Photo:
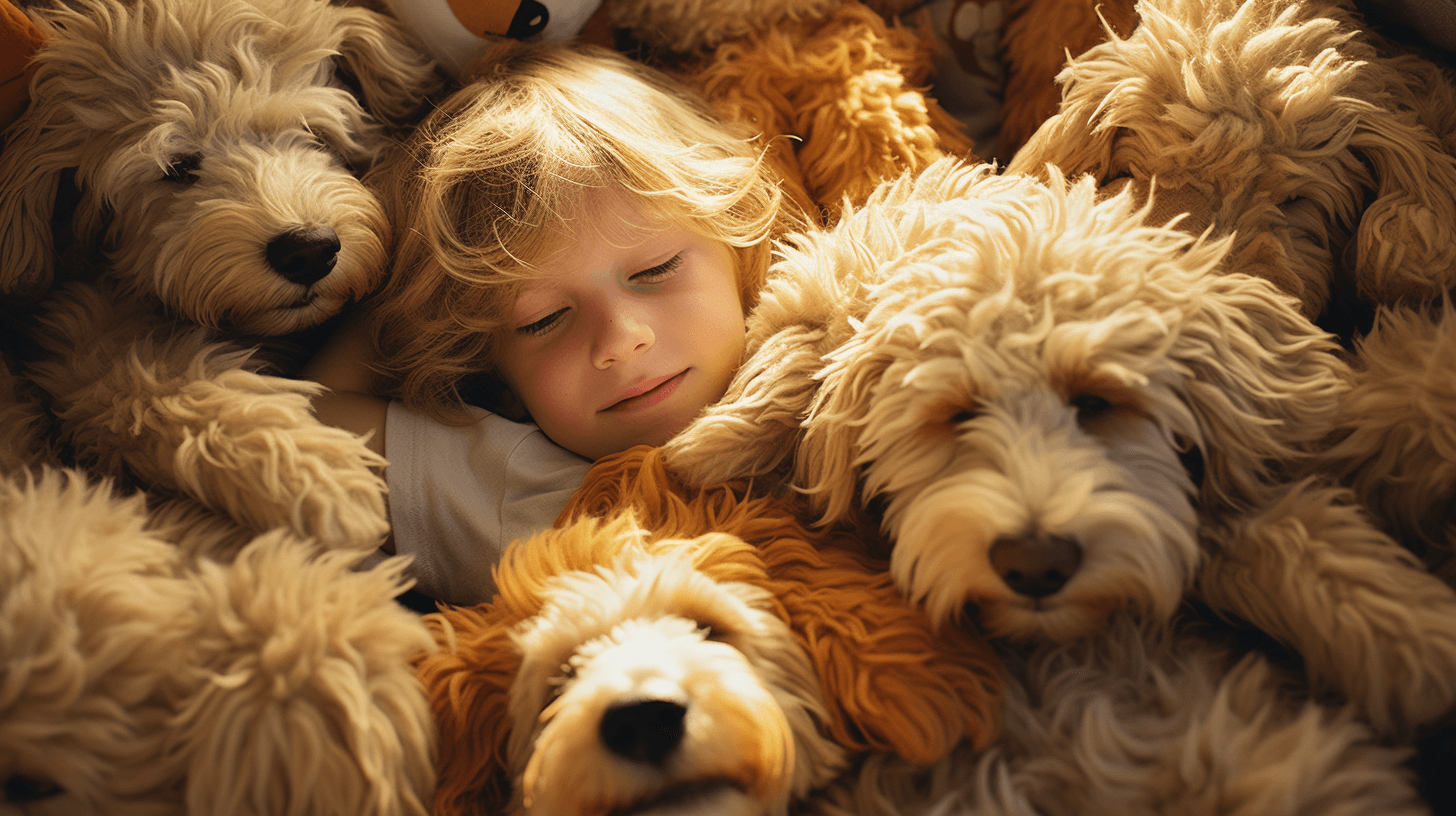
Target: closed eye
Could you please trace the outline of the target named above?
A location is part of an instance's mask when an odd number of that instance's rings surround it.
[[[529,324],[517,328],[516,332],[521,335],[530,336],[541,336],[548,332],[563,319],[570,307],[563,307]]]
[[[661,282],[671,278],[684,261],[680,252],[679,254],[658,265],[634,274],[629,278],[632,282],[648,284]]]

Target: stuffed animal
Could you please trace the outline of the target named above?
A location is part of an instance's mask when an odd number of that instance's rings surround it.
[[[1180,229],[1234,236],[1225,267],[1267,278],[1300,301],[1303,314],[1347,335],[1371,306],[1438,300],[1456,284],[1456,84],[1449,69],[1380,36],[1343,0],[1141,0],[1139,29],[1089,49],[1064,69],[1061,108],[1010,162],[1008,172],[1040,173],[1048,163],[1067,175],[1089,174],[1110,193],[1125,185],[1153,201],[1148,219],[1157,224],[1185,212]]]
[[[35,69],[31,57],[41,44],[40,32],[30,20],[9,0],[0,0],[0,128],[6,126],[18,116],[28,101],[27,90]]]
[[[108,481],[90,482],[85,473],[48,466],[0,476],[0,677],[0,811],[28,813],[357,814],[425,816],[433,784],[433,733],[425,697],[410,662],[434,643],[419,619],[392,600],[406,587],[400,562],[358,572],[352,552],[317,550],[283,530],[255,537],[227,565],[208,559],[189,561],[169,540],[176,531],[151,516],[140,493],[122,497]]]
[[[724,117],[752,125],[791,198],[815,220],[833,220],[844,201],[861,202],[880,180],[922,167],[945,155],[969,155],[973,148],[959,124],[925,90],[934,67],[934,46],[924,35],[900,23],[890,24],[881,12],[859,0],[745,0],[685,3],[678,0],[606,0],[603,6],[627,47],[645,60],[665,68],[701,92]]]
[[[248,351],[262,339],[290,337],[335,315],[378,283],[384,269],[384,215],[378,200],[355,178],[390,136],[385,123],[403,123],[443,79],[398,23],[376,12],[310,0],[140,0],[134,3],[82,0],[28,11],[43,36],[27,110],[4,134],[0,169],[0,294],[36,305],[24,370],[45,391],[70,457],[88,470],[163,493],[187,495],[257,531],[284,525],[327,546],[374,547],[385,529],[381,463],[357,437],[325,427],[312,417],[309,401],[317,387],[263,372],[265,359]]]
[[[1432,814],[1410,770],[1410,747],[1380,740],[1350,705],[1319,703],[1303,695],[1280,660],[1226,646],[1214,628],[1188,622],[1172,629],[1119,612],[1099,636],[1066,644],[1002,645],[1009,673],[1002,737],[987,750],[961,748],[930,766],[916,766],[889,754],[870,755],[856,772],[838,777],[812,804],[816,816],[924,816],[966,813],[1030,816],[1053,813],[1226,815],[1232,813],[1343,814]]]
[[[749,323],[749,355],[724,398],[664,447],[665,462],[692,485],[756,475],[806,493],[829,523],[861,507],[879,511],[893,547],[889,564],[898,586],[938,623],[972,622],[1001,637],[1063,641],[1096,634],[1112,609],[1123,607],[1166,621],[1191,591],[1222,613],[1251,622],[1301,655],[1313,687],[1346,695],[1381,734],[1405,734],[1448,713],[1456,702],[1456,595],[1369,523],[1343,490],[1293,476],[1318,448],[1350,380],[1335,344],[1265,279],[1219,270],[1231,240],[1194,239],[1174,229],[1143,226],[1131,192],[1100,202],[1095,179],[1041,181],[947,160],[889,185],[832,229],[808,234],[787,246]]]
[[[1139,21],[1133,0],[1007,0],[1000,40],[1000,58],[1005,63],[1006,80],[1001,109],[997,156],[1004,161],[1015,155],[1041,124],[1057,112],[1062,96],[1056,79],[1068,61],[1107,39],[1109,30],[1122,37],[1129,36]]]
[[[575,812],[587,802],[607,810],[683,800],[743,813],[780,813],[843,769],[846,752],[887,751],[924,764],[946,755],[962,740],[983,748],[996,734],[1001,676],[983,639],[956,629],[937,637],[920,614],[901,600],[885,571],[857,549],[865,540],[853,535],[813,533],[801,524],[787,501],[742,498],[728,486],[695,494],[680,494],[650,448],[636,448],[598,463],[557,528],[511,548],[497,569],[498,596],[493,603],[444,610],[428,619],[442,648],[418,665],[439,722],[441,757],[436,813]],[[746,706],[758,713],[744,720],[737,712]]]
[[[1351,358],[1355,382],[1342,397],[1326,443],[1308,467],[1311,473],[1332,476],[1347,484],[1385,531],[1421,557],[1428,568],[1456,587],[1456,313],[1448,300],[1427,306],[1382,307],[1375,316],[1371,330],[1354,341]]]

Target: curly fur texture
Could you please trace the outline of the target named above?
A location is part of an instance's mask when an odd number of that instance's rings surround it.
[[[441,763],[434,813],[543,813],[604,814],[669,804],[686,812],[786,814],[790,801],[823,784],[843,767],[843,750],[823,733],[826,708],[811,662],[774,610],[771,594],[740,578],[763,571],[749,545],[724,534],[649,543],[630,515],[604,522],[591,518],[541,534],[508,550],[497,572],[501,593],[493,604],[441,611],[428,620],[444,650],[421,661],[419,671],[434,705],[441,738]]]
[[[1310,469],[1332,475],[1351,487],[1359,500],[1393,537],[1421,555],[1427,566],[1456,586],[1456,430],[1456,314],[1448,300],[1439,305],[1422,309],[1398,307],[1378,311],[1371,331],[1356,341],[1352,357],[1354,384],[1342,398],[1328,443]]]
[[[0,480],[0,712],[0,808],[32,814],[359,814],[424,816],[433,782],[433,736],[426,699],[412,671],[411,658],[434,645],[422,623],[391,600],[406,587],[402,561],[357,573],[355,556],[340,551],[315,555],[312,547],[280,531],[251,540],[230,564],[188,559],[169,542],[175,531],[147,511],[142,494],[119,498],[107,482],[91,483],[80,472],[46,467]]]
[[[1125,607],[1164,621],[1193,589],[1223,613],[1253,621],[1306,657],[1313,684],[1352,698],[1381,733],[1400,733],[1445,714],[1456,700],[1450,667],[1456,667],[1456,596],[1353,508],[1348,492],[1290,479],[1320,447],[1351,377],[1329,336],[1300,315],[1292,299],[1261,278],[1218,271],[1229,241],[1196,240],[1174,229],[1145,226],[1130,193],[1100,201],[1094,179],[1040,181],[947,162],[888,186],[866,206],[786,251],[750,323],[751,353],[725,399],[664,447],[665,462],[692,481],[776,473],[810,496],[828,522],[878,502],[893,548],[889,565],[899,587],[938,623],[970,618],[996,636],[1065,641],[1099,632],[1111,610]]]
[[[1133,0],[1006,0],[1006,17],[1001,34],[1002,59],[1006,69],[1006,82],[1001,107],[998,154],[1012,157],[1045,121],[1056,114],[1061,101],[1061,92],[1056,79],[1069,60],[1107,39],[1109,29],[1124,37],[1131,33],[1138,21]]]
[[[285,525],[328,546],[373,548],[386,530],[377,460],[358,439],[326,430],[309,412],[307,387],[257,372],[247,353],[221,344],[287,334],[321,323],[373,288],[383,276],[386,224],[379,200],[355,178],[390,138],[389,125],[402,123],[443,80],[395,21],[375,12],[312,0],[138,0],[128,3],[80,0],[28,12],[45,34],[27,112],[6,131],[0,164],[0,294],[32,298],[50,292],[31,340],[39,352],[27,373],[45,390],[75,462],[116,480],[139,479],[147,489],[187,495],[259,531]],[[69,178],[78,194],[72,209],[57,202]],[[52,245],[53,221],[70,241]],[[77,278],[62,290],[52,282]]]
[[[1129,186],[1158,203],[1168,215],[1186,210],[1185,230],[1234,237],[1226,267],[1266,278],[1300,300],[1305,316],[1316,319],[1345,288],[1374,304],[1438,298],[1456,282],[1456,159],[1446,139],[1453,113],[1453,76],[1430,60],[1400,51],[1371,30],[1340,0],[1145,0],[1136,6],[1142,23],[1129,36],[1115,36],[1079,56],[1061,73],[1062,107],[1011,161],[1009,171],[1036,173],[1047,163],[1070,175],[1089,173],[1105,186]]]
[[[873,526],[849,524],[817,529],[806,523],[807,508],[799,501],[745,495],[748,485],[718,485],[702,491],[689,490],[666,470],[660,450],[638,447],[598,462],[561,516],[561,522],[583,516],[609,516],[628,511],[655,537],[690,537],[712,532],[728,533],[755,545],[768,570],[763,580],[816,666],[830,710],[830,728],[838,743],[854,751],[888,751],[925,764],[937,759],[962,740],[984,746],[997,731],[1000,672],[985,640],[973,631],[935,629],[919,610],[904,603],[879,555],[885,544]]]
[[[986,752],[959,751],[928,768],[909,765],[887,756],[871,757],[859,774],[839,779],[808,811],[823,816],[923,816],[970,813],[1027,816],[1050,813],[1187,814],[1194,816],[1238,814],[1428,814],[1408,766],[1409,748],[1384,745],[1349,706],[1325,706],[1300,697],[1277,666],[1256,652],[1238,657],[1188,631],[1173,632],[1118,616],[1105,637],[1007,655],[1014,676],[1005,705],[1007,727],[1002,739]]]
[[[832,219],[847,201],[860,203],[878,183],[948,155],[970,155],[973,146],[958,124],[925,89],[934,63],[933,45],[921,35],[857,0],[795,3],[665,3],[620,1],[610,5],[616,23],[650,44],[672,35],[668,47],[677,53],[664,66],[702,93],[723,117],[752,125],[791,198],[814,219]],[[690,26],[675,16],[683,12],[693,13]]]
[[[739,601],[712,602],[726,591],[749,599],[776,644],[774,672],[792,665],[803,695],[815,702],[810,735],[794,726],[799,765],[806,741],[813,749],[808,769],[797,770],[791,798],[799,799],[830,776],[823,758],[867,751],[888,751],[920,763],[934,761],[962,742],[985,747],[997,733],[1001,681],[999,665],[979,636],[955,630],[934,634],[924,617],[904,603],[881,566],[806,529],[777,500],[740,498],[728,488],[683,497],[649,448],[638,448],[599,463],[558,529],[512,549],[496,575],[501,591],[493,604],[445,611],[433,621],[443,650],[420,664],[441,724],[440,812],[495,812],[512,797],[522,807],[525,757],[542,749],[534,724],[541,706],[518,703],[516,687],[542,668],[554,671],[563,661],[562,649],[584,649],[581,628],[630,596],[632,608],[661,609],[709,625],[732,645],[738,625],[714,617],[738,609]],[[663,774],[624,771],[621,759],[609,757],[572,773],[598,775],[545,787],[583,797],[586,790],[610,791],[592,802],[576,801],[556,812],[598,813],[657,789],[632,788],[632,780],[682,781],[672,771],[701,766],[690,756],[668,762]],[[572,756],[603,753],[577,705],[564,704],[550,715],[572,716],[574,734],[551,737],[579,746]],[[675,651],[657,649],[642,670],[649,676],[673,670]],[[776,812],[785,800],[749,802],[733,797],[746,812]],[[673,589],[689,579],[700,587],[690,599]],[[659,628],[658,613],[644,615],[643,627]],[[558,647],[543,657],[534,653],[547,640]],[[644,574],[660,574],[652,588],[642,588]],[[843,544],[864,540],[841,532]],[[573,613],[543,612],[554,604]],[[539,695],[539,678],[525,687]],[[726,738],[723,752],[740,743]]]

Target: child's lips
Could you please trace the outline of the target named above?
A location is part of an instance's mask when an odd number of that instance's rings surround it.
[[[684,379],[688,370],[685,369],[675,374],[642,382],[624,391],[622,396],[615,402],[601,410],[605,412],[616,412],[629,411],[651,407],[670,397]]]

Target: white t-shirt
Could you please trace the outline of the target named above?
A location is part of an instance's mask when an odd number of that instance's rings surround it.
[[[496,590],[490,573],[508,543],[551,527],[583,480],[592,463],[552,443],[535,425],[516,423],[480,409],[476,422],[463,426],[445,425],[392,400],[387,411],[385,440],[390,513],[396,554],[414,557],[409,572],[416,580],[416,590],[434,599],[462,606],[490,600]]]

